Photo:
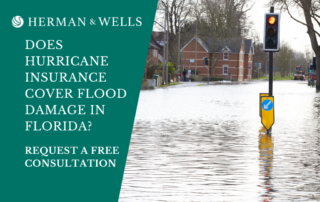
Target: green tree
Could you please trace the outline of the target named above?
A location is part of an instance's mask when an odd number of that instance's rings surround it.
[[[172,76],[174,75],[175,71],[175,70],[174,66],[172,62],[168,62],[168,74],[171,74],[171,78],[174,78]],[[160,66],[164,65],[163,64],[162,62]],[[166,67],[166,62],[165,65]]]

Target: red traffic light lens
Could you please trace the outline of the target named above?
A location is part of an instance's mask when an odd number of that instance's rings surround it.
[[[268,22],[270,23],[268,24],[274,25],[276,21],[275,17],[269,17]]]

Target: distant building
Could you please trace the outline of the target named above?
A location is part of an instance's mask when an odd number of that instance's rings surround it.
[[[153,64],[157,65],[161,63],[162,61],[162,56],[160,54],[160,48],[157,46],[151,43],[150,42],[149,47],[147,59],[147,65],[153,65]]]
[[[252,64],[254,52],[253,39],[229,38],[225,39],[213,48],[209,48],[210,44],[213,44],[210,39],[206,39],[208,43],[206,43],[200,38],[193,37],[181,50],[181,54],[182,64],[184,64],[185,69],[195,70],[196,48],[197,43],[197,68],[199,76],[207,76],[208,72],[204,65],[203,58],[205,55],[208,59],[210,72],[210,76],[224,78],[231,78],[236,80],[241,81],[251,80],[252,76]],[[216,59],[221,51],[221,54],[214,69],[213,73],[211,67],[211,59],[212,53],[213,51]],[[210,50],[214,48],[214,51]]]

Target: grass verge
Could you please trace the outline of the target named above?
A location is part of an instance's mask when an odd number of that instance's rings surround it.
[[[164,87],[173,86],[181,84],[182,84],[184,83],[172,82],[171,81],[170,85],[160,85],[160,87]]]
[[[289,77],[288,76],[286,77],[281,77],[277,76],[272,79],[274,80],[294,80],[294,77],[293,76]],[[259,80],[264,80],[268,80],[270,78],[268,77],[260,77]],[[258,80],[257,78],[252,78],[252,80]]]

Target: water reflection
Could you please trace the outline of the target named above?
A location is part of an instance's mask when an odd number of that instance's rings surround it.
[[[262,185],[261,186],[264,190],[264,194],[262,194],[262,201],[264,202],[268,202],[273,200],[273,196],[272,193],[276,191],[273,189],[272,178],[272,172],[273,166],[272,168],[273,160],[273,140],[270,134],[267,134],[267,130],[263,127],[262,127],[259,132],[259,139],[260,167],[260,174],[263,181]]]

